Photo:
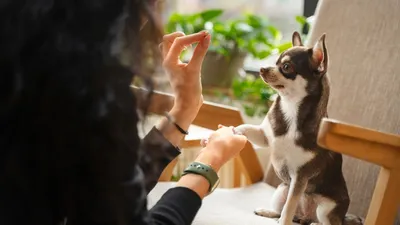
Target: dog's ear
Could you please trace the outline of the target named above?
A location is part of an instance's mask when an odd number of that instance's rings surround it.
[[[303,45],[300,34],[296,31],[295,31],[292,36],[292,45],[295,46],[303,46]]]
[[[318,70],[321,74],[325,74],[327,70],[328,64],[328,57],[327,50],[326,46],[325,41],[326,34],[323,34],[319,39],[312,49],[312,59],[316,66],[317,66]]]

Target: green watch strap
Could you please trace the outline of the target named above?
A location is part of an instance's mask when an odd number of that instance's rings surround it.
[[[192,162],[183,172],[183,176],[190,173],[195,174],[201,175],[207,179],[210,185],[209,190],[209,195],[215,188],[218,181],[219,183],[219,178],[217,173],[216,173],[212,167],[199,162]]]

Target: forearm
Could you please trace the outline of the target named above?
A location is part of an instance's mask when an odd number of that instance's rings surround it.
[[[173,188],[166,192],[153,208],[150,211],[150,216],[153,224],[178,224],[176,225],[191,224],[201,205],[201,200],[208,194],[210,185],[207,179],[200,175],[190,173],[183,176],[180,179],[177,183],[176,188]],[[216,157],[211,157],[201,152],[195,161],[210,165],[216,172],[221,168],[222,162]]]
[[[182,140],[184,139],[185,135],[175,127],[175,125],[170,122],[166,117],[164,117],[160,119],[161,120],[157,123],[156,127],[171,144],[175,146],[179,146]],[[176,124],[180,126],[183,130],[187,131],[188,130],[196,115],[198,110],[194,110],[192,109],[188,110],[184,109],[180,109],[177,107],[173,107],[169,113],[169,115],[173,118],[174,118]]]

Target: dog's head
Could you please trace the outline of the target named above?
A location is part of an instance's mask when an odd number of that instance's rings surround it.
[[[318,89],[321,78],[326,74],[328,66],[328,56],[325,44],[325,34],[321,36],[315,45],[311,48],[303,46],[301,38],[298,32],[294,32],[292,38],[293,47],[283,52],[279,57],[276,63],[276,66],[261,68],[260,73],[261,78],[278,92],[281,96],[293,98],[303,98]]]

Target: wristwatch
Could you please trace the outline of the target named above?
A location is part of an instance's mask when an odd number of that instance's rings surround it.
[[[210,185],[208,195],[210,194],[216,189],[220,182],[218,175],[211,166],[198,162],[192,162],[184,171],[182,175],[183,176],[187,174],[195,174],[200,175],[207,179]]]

